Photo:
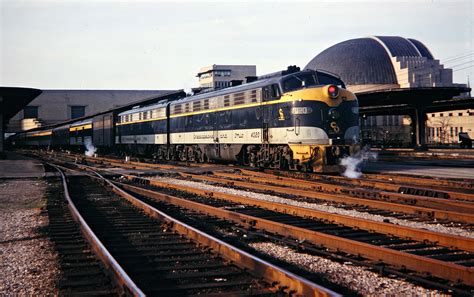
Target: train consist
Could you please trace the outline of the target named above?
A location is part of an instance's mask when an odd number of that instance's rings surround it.
[[[127,110],[116,111],[80,119],[79,121],[17,134],[12,138],[15,145],[47,147],[64,150],[84,147],[84,143],[92,143],[101,153],[130,154],[152,156],[156,159],[203,162],[212,161],[228,161],[253,166],[308,171],[330,172],[339,171],[339,160],[356,150],[359,135],[358,116],[358,103],[355,95],[344,88],[344,83],[336,77],[324,72],[289,68],[288,70],[261,77],[255,81],[228,88],[206,92],[173,100],[164,99],[147,106],[136,106]]]

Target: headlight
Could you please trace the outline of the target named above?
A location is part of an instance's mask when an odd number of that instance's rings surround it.
[[[336,99],[338,97],[339,93],[339,88],[337,86],[333,85],[329,85],[327,90],[328,92],[329,97],[333,99]]]

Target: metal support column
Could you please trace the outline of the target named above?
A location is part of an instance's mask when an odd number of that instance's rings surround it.
[[[0,96],[0,158],[1,160],[4,156],[4,136],[5,130],[4,126],[5,126],[3,113],[5,109],[4,110],[3,102],[3,98],[4,97]]]
[[[420,150],[427,150],[426,141],[426,108],[423,106],[415,106],[414,113],[414,118],[411,118],[414,120],[415,128],[414,130],[416,143],[415,144],[415,149]]]

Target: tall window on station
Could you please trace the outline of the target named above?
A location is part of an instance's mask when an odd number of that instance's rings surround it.
[[[38,118],[38,106],[26,106],[24,109],[24,119],[34,118]]]
[[[71,106],[71,119],[73,119],[85,116],[85,106]]]

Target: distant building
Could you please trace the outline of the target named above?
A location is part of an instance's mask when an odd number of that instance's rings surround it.
[[[21,111],[12,118],[7,125],[7,133],[13,133],[36,128],[42,126],[55,124],[76,118],[90,115],[151,97],[159,95],[167,91],[153,90],[43,90],[42,94],[36,98]]]
[[[312,59],[305,68],[325,70],[340,76],[350,90],[355,93],[361,92],[374,91],[381,89],[399,88],[434,87],[449,87],[454,86],[452,76],[452,69],[445,69],[439,60],[435,59],[428,48],[418,40],[396,36],[371,36],[371,37],[352,39],[337,44],[325,50]]]
[[[312,59],[305,68],[310,69],[320,69],[339,75],[346,85],[348,89],[356,94],[361,94],[383,90],[400,89],[465,86],[453,83],[452,69],[447,69],[437,60],[423,43],[415,39],[392,36],[372,36],[344,41],[328,48]],[[362,112],[360,123],[361,131],[361,137],[365,142],[380,144],[390,144],[407,146],[412,142],[411,120],[409,116],[399,115],[381,115],[364,117]],[[432,136],[431,132],[439,130],[439,112],[434,118],[432,114],[427,114],[427,142],[438,142],[453,141],[457,139],[456,126],[458,132],[472,129],[471,137],[474,137],[474,121],[468,122],[467,110],[460,111],[444,112],[444,121],[448,120],[453,128],[453,137],[446,137]],[[451,127],[448,127],[448,135],[451,135]],[[458,117],[457,114],[464,114]]]
[[[256,65],[217,65],[215,64],[213,65],[201,68],[197,76],[199,80],[200,87],[205,88],[220,88],[227,87],[231,86],[231,81],[235,80],[245,82],[247,77],[251,77],[256,76]]]
[[[411,120],[409,116],[401,115],[383,115],[379,116],[375,116],[361,117],[360,120],[361,138],[363,142],[368,144],[390,146],[404,147],[410,145],[411,138],[409,137],[411,134]]]
[[[453,111],[430,113],[427,114],[427,143],[436,144],[451,144],[459,142],[458,134],[461,132],[467,132],[471,139],[474,139],[474,110],[455,110]]]

